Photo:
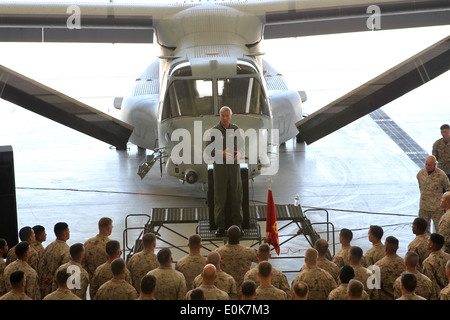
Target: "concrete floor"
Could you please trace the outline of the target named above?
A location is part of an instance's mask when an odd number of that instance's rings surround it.
[[[114,222],[113,238],[123,243],[126,216],[130,214],[149,214],[152,208],[206,206],[206,192],[201,185],[184,185],[164,172],[160,175],[157,165],[143,181],[136,173],[138,165],[144,160],[145,154],[132,145],[125,151],[118,151],[105,144],[20,108],[0,99],[0,145],[12,145],[14,150],[19,228],[39,224],[46,226],[48,237],[47,244],[54,240],[53,225],[62,220],[69,224],[71,232],[69,243],[83,242],[97,233],[97,222],[100,217],[109,216]],[[293,139],[280,147],[280,170],[273,178],[272,188],[275,204],[293,203],[295,195],[299,193],[302,209],[327,208],[330,221],[336,229],[336,253],[340,248],[337,235],[341,228],[348,228],[354,231],[353,245],[361,246],[365,252],[371,245],[367,237],[368,227],[372,224],[382,225],[386,236],[393,235],[400,240],[399,254],[403,256],[412,238],[411,224],[418,211],[419,192],[415,176],[420,168],[386,135],[368,115],[312,145],[297,144]],[[431,151],[431,144],[440,137],[438,128],[442,123],[449,122],[448,106],[442,95],[450,80],[448,73],[412,93],[383,108],[401,127],[427,151]],[[302,256],[308,245],[301,235],[281,246],[281,259],[272,260],[277,267],[287,272],[288,278],[292,279],[303,264]],[[267,177],[257,177],[250,185],[250,199],[255,204],[265,203],[267,199]],[[163,229],[161,235],[177,246],[186,249],[186,240]],[[187,237],[195,232],[196,224],[179,224],[169,226]],[[306,214],[313,223],[325,222],[325,211],[311,211]],[[298,231],[293,225],[280,232],[280,241],[284,241]],[[147,217],[131,217],[128,226],[142,227]],[[305,112],[317,108],[313,99],[305,103]],[[139,232],[133,231],[128,234],[128,245],[132,245]],[[63,79],[52,79],[64,86],[64,81],[73,81],[73,77],[68,75]],[[326,237],[324,225],[316,225],[316,229],[322,237]],[[100,102],[99,97],[83,97],[86,102]],[[173,250],[175,261],[185,254],[181,251]],[[425,111],[422,102],[425,97],[428,105]],[[108,104],[115,93],[108,93]],[[264,235],[266,224],[260,223]],[[442,94],[437,96],[424,90]],[[287,222],[280,221],[279,228]]]

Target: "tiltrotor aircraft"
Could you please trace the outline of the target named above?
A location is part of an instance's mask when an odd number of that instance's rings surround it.
[[[277,146],[293,138],[300,142],[311,143],[380,107],[436,77],[450,68],[450,39],[446,38],[307,117],[302,117],[302,106],[307,94],[290,89],[283,76],[264,59],[263,39],[348,32],[374,32],[378,30],[450,24],[450,4],[448,0],[370,0],[330,0],[266,1],[187,0],[162,2],[144,1],[133,3],[122,1],[89,2],[77,1],[0,1],[0,41],[75,42],[123,42],[132,43],[153,42],[154,35],[160,48],[160,56],[148,66],[137,79],[128,96],[114,102],[121,111],[121,121],[2,66],[0,70],[0,97],[122,149],[130,142],[142,148],[150,150],[145,163],[137,170],[142,179],[157,160],[165,164],[168,174],[189,183],[206,183],[208,163],[203,156],[205,132],[219,121],[219,111],[222,106],[229,106],[233,111],[232,121],[238,125],[246,135],[246,153],[244,158],[249,170],[249,177],[274,173]],[[295,63],[297,53],[291,52],[285,57]]]

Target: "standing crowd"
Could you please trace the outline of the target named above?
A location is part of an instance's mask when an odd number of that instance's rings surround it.
[[[66,243],[70,236],[69,225],[63,221],[54,225],[55,240],[44,248],[43,244],[46,240],[46,229],[40,225],[20,228],[19,234],[20,242],[11,249],[5,239],[0,238],[0,300],[202,300],[422,300],[450,300],[450,184],[448,176],[450,168],[450,127],[444,124],[441,128],[442,137],[433,146],[433,155],[426,159],[425,166],[417,175],[420,192],[419,216],[413,221],[412,230],[415,237],[408,245],[408,250],[404,257],[397,255],[399,240],[393,236],[388,236],[382,244],[383,228],[375,225],[369,227],[368,238],[372,245],[365,255],[360,247],[350,245],[354,234],[348,229],[341,229],[339,236],[341,248],[331,260],[327,259],[328,245],[327,240],[319,239],[305,254],[305,263],[290,285],[283,272],[273,266],[270,261],[271,250],[268,244],[259,245],[258,250],[240,245],[242,230],[234,224],[227,231],[228,243],[209,253],[206,257],[201,255],[202,239],[197,233],[189,237],[189,253],[174,264],[171,249],[162,247],[156,254],[156,236],[150,232],[142,236],[142,250],[134,254],[125,261],[121,257],[120,242],[110,239],[114,222],[105,216],[98,221],[98,234],[84,243],[76,243],[70,246]]]

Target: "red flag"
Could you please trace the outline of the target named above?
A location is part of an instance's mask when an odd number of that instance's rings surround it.
[[[269,244],[273,246],[278,256],[280,251],[277,223],[276,211],[272,193],[271,189],[269,187],[268,194],[267,206],[266,223],[266,240]]]

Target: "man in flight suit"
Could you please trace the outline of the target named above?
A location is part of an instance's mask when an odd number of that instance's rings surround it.
[[[238,126],[230,122],[232,117],[232,112],[229,107],[225,106],[220,109],[220,122],[210,130],[214,131],[212,135],[212,140],[208,146],[214,145],[214,149],[211,154],[215,160],[213,166],[214,188],[214,216],[217,227],[216,236],[220,237],[224,235],[226,226],[225,217],[225,208],[228,196],[231,204],[231,224],[236,225],[241,228],[243,219],[242,204],[243,191],[241,178],[240,167],[238,161],[243,154],[244,142]],[[222,157],[216,153],[218,149],[222,151]],[[221,135],[222,141],[214,141]]]

